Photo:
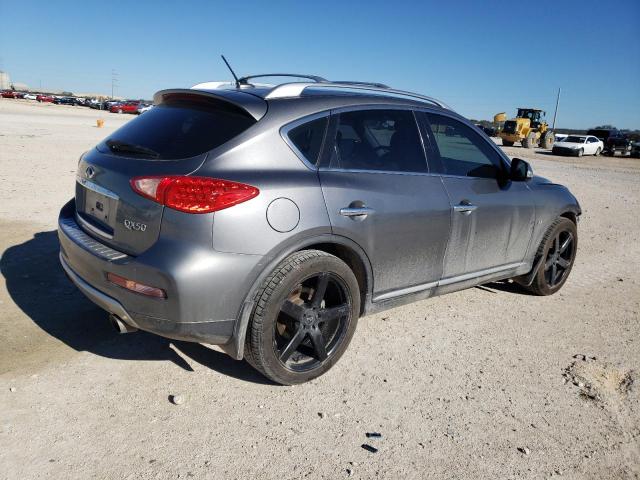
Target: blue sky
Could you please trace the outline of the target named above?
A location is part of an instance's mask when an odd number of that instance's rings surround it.
[[[58,1],[0,0],[0,69],[8,72],[14,81],[45,88],[110,93],[112,68],[118,73],[117,96],[150,98],[159,89],[230,78],[218,55],[223,52],[239,74],[281,71],[316,74],[331,79],[376,81],[438,97],[467,117],[490,119],[494,113],[505,111],[511,116],[519,105],[545,108],[552,115],[557,87],[563,87],[558,123],[560,127],[586,128],[605,123],[624,128],[640,128],[640,0],[617,1],[497,2],[463,1],[383,1],[352,2],[325,0],[320,2],[188,1]]]

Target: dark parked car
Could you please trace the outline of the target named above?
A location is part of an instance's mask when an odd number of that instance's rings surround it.
[[[617,151],[623,155],[628,154],[631,150],[631,142],[627,136],[622,132],[616,129],[591,129],[586,134],[594,136],[603,141],[604,147],[603,154],[613,156]]]
[[[489,138],[439,100],[374,84],[330,82],[315,76],[308,82],[253,86],[253,76],[238,79],[238,88],[219,88],[219,82],[161,91],[154,98],[155,107],[122,126],[79,160],[75,197],[62,208],[59,219],[60,261],[69,278],[88,298],[112,314],[112,322],[122,333],[141,329],[174,339],[217,344],[234,359],[245,358],[268,378],[283,384],[303,383],[328,371],[346,351],[360,316],[488,282],[512,278],[538,296],[554,294],[566,283],[577,253],[579,204],[566,187],[534,175],[527,161],[509,158]]]
[[[488,126],[484,126],[480,124],[475,125],[479,128],[486,134],[490,137],[495,137],[497,133],[495,128]]]
[[[54,99],[53,103],[55,104],[64,105],[69,105],[74,106],[78,104],[78,100],[72,97],[59,97]]]

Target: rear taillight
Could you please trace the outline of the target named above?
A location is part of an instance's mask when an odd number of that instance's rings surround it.
[[[130,184],[135,192],[158,203],[179,211],[190,213],[209,213],[228,208],[251,199],[259,194],[259,190],[255,187],[246,184],[225,180],[206,177],[184,176],[149,176],[132,178]]]

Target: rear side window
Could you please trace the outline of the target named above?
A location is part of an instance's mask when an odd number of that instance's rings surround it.
[[[497,177],[502,165],[499,155],[488,145],[487,140],[462,122],[442,115],[427,113],[433,139],[437,147],[444,171],[443,173],[450,175],[491,178]]]
[[[202,154],[227,142],[253,125],[257,121],[241,109],[227,103],[204,97],[191,96],[189,100],[181,99],[171,100],[157,106],[124,125],[97,147],[102,152],[110,151],[114,154],[137,158],[164,160],[172,160],[188,158]]]
[[[290,130],[288,134],[289,139],[297,149],[311,164],[316,165],[321,150],[328,121],[328,117],[323,117],[300,125]]]
[[[337,117],[337,125],[329,164],[329,168],[403,172],[427,172],[426,161],[416,122],[412,112],[405,110],[388,110],[377,109],[340,113]]]

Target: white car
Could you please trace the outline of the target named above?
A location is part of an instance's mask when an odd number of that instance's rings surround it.
[[[584,155],[598,155],[603,151],[604,147],[603,142],[594,136],[584,135],[571,135],[559,142],[555,142],[552,149],[552,154],[563,155],[574,155],[580,157]]]
[[[150,105],[142,104],[138,107],[137,112],[137,114],[141,114],[146,112],[153,108],[154,105]]]
[[[37,95],[33,94],[25,94],[23,98],[29,100],[35,100],[37,99]]]

